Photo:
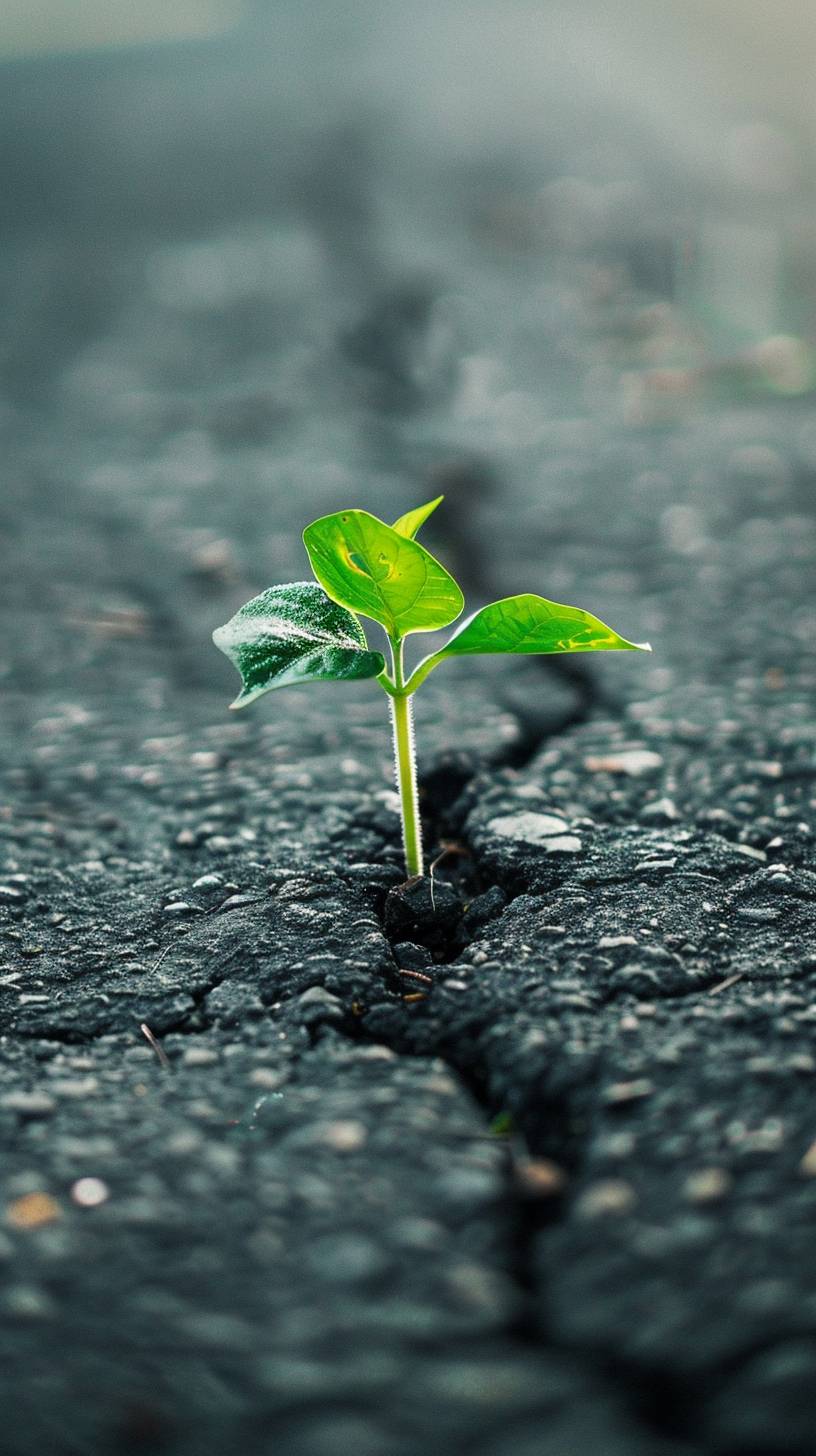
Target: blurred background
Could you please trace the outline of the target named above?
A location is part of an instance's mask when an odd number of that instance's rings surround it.
[[[472,590],[533,589],[568,600],[626,514],[626,552],[592,583],[597,610],[617,611],[620,630],[643,637],[642,611],[619,612],[631,591],[648,592],[648,576],[624,577],[638,549],[647,561],[655,542],[693,563],[717,529],[699,527],[707,461],[756,491],[761,517],[800,474],[816,468],[816,214],[814,210],[816,9],[806,0],[683,0],[535,0],[350,0],[275,0],[6,0],[0,22],[0,421],[8,472],[0,532],[14,545],[16,503],[40,512],[39,564],[30,568],[63,616],[138,637],[151,613],[171,617],[176,606],[150,598],[174,562],[212,627],[222,613],[205,596],[239,600],[241,593],[305,571],[297,530],[309,516],[346,502],[393,515],[439,488],[477,512],[477,526],[434,524]],[[486,540],[505,530],[506,557],[485,570]],[[183,671],[214,676],[226,666],[204,657]],[[126,569],[129,552],[148,554],[152,570]],[[697,444],[691,464],[676,443],[691,429]],[[586,544],[586,567],[564,547],[579,538]],[[809,487],[794,509],[810,511]]]

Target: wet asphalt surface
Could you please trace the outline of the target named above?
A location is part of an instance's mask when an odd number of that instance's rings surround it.
[[[316,220],[310,191],[284,221],[201,233],[205,240],[71,241],[28,260],[42,287],[20,298],[4,358],[0,796],[0,1333],[4,1456],[197,1456],[283,1452],[288,1456],[448,1456],[804,1456],[813,1451],[812,1392],[816,1369],[816,951],[813,401],[728,393],[639,421],[598,402],[598,373],[634,363],[654,321],[653,295],[562,253],[520,246],[518,217],[478,218],[456,274],[367,265],[360,214]],[[391,518],[443,489],[447,499],[423,537],[462,581],[470,606],[524,589],[588,607],[629,637],[653,641],[653,657],[449,664],[427,681],[416,706],[425,835],[435,883],[404,887],[385,699],[373,683],[277,693],[237,719],[226,711],[236,683],[208,637],[255,590],[308,574],[299,530],[321,512],[352,504]]]

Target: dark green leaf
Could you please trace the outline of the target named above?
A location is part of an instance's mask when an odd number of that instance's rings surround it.
[[[392,638],[401,638],[411,632],[435,629],[449,624],[461,613],[464,603],[460,589],[452,577],[424,548],[365,511],[349,510],[326,516],[308,526],[303,536],[314,573],[329,595],[341,605],[381,623]]]
[[[304,582],[272,587],[245,604],[229,622],[213,633],[214,642],[236,666],[243,680],[242,691],[230,707],[243,708],[269,690],[312,681],[352,680],[377,677],[385,667],[381,653],[369,651],[363,631],[355,617],[329,598],[317,583]]]
[[[466,620],[443,648],[419,664],[408,684],[414,690],[435,666],[448,657],[474,654],[549,654],[617,650],[651,650],[648,644],[629,642],[593,615],[581,609],[552,602],[536,595],[524,594],[506,598],[485,607]]]

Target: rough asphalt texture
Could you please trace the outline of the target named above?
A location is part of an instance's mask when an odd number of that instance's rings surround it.
[[[354,214],[328,240],[306,204],[297,220],[203,239],[94,254],[102,302],[79,339],[49,302],[86,271],[84,244],[30,264],[46,281],[10,343],[2,431],[4,460],[0,946],[3,1454],[381,1456],[804,1456],[812,1452],[816,1335],[816,918],[812,404],[732,399],[647,429],[589,409],[563,420],[558,388],[596,369],[612,326],[596,307],[581,259],[508,253],[477,229],[459,278],[368,277]],[[630,637],[653,639],[654,658],[451,664],[428,680],[416,710],[428,857],[447,851],[430,886],[403,887],[384,696],[371,684],[275,694],[238,719],[225,711],[236,683],[208,637],[253,590],[308,574],[298,532],[309,518],[348,503],[392,517],[443,488],[449,498],[424,537],[462,579],[472,606],[507,591],[532,590],[590,607]],[[230,263],[255,252],[276,264],[251,296],[229,291]],[[643,286],[613,300],[621,334],[654,299]],[[12,388],[26,361],[37,388],[23,405]],[[495,360],[477,409],[474,358]],[[538,279],[538,330],[526,305]]]

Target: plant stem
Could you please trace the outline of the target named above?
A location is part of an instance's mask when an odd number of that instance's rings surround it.
[[[404,692],[403,657],[403,645],[401,641],[391,640],[395,690],[390,699],[394,743],[396,778],[400,801],[406,871],[408,878],[423,875],[423,859],[420,816],[419,815],[414,742],[412,705],[410,695]]]

